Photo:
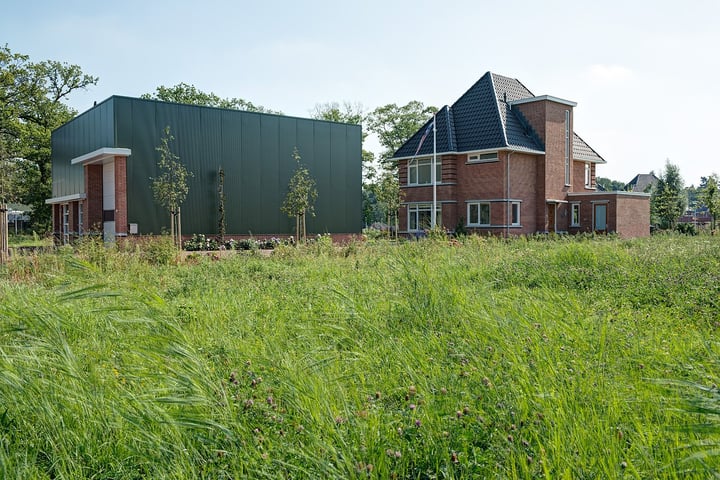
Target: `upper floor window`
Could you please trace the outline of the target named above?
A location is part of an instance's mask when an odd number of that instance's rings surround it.
[[[565,184],[570,186],[570,143],[571,139],[570,134],[570,111],[566,109],[565,114]]]
[[[590,162],[586,162],[585,165],[585,187],[587,188],[591,188],[592,186],[592,170]]]
[[[428,185],[432,184],[431,171],[432,173],[432,158],[421,158],[419,159],[413,159],[408,162],[408,185]],[[442,166],[441,159],[438,158],[436,165],[436,183],[441,183],[441,176]]]
[[[468,163],[476,163],[491,162],[498,161],[498,155],[496,151],[491,153],[475,154],[468,154]]]

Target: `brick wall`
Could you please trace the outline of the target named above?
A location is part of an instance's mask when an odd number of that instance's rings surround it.
[[[570,227],[569,232],[573,233],[590,232],[594,231],[594,217],[596,205],[606,205],[607,211],[607,226],[605,233],[616,233],[623,238],[644,237],[649,236],[650,230],[650,216],[649,195],[626,192],[599,192],[584,194],[573,194],[569,195],[570,202],[580,202],[580,227]]]
[[[126,160],[125,156],[116,156],[114,162],[115,171],[114,175],[115,183],[115,231],[118,236],[127,235],[128,231],[127,204]]]
[[[103,227],[103,188],[102,165],[85,165],[85,185],[86,199],[85,204],[84,227],[84,231],[102,231]]]

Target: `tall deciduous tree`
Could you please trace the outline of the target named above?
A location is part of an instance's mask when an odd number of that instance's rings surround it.
[[[0,150],[1,160],[24,159],[25,163],[19,165],[30,175],[27,180],[33,182],[22,193],[21,202],[33,205],[32,221],[35,229],[46,229],[50,222],[50,208],[44,201],[51,196],[51,180],[50,134],[52,130],[73,118],[76,112],[63,103],[73,92],[97,84],[98,78],[83,73],[80,66],[54,61],[31,62],[28,56],[12,52],[7,45],[0,47]]]
[[[296,146],[293,150],[292,157],[297,164],[296,169],[288,185],[288,192],[281,209],[287,215],[296,219],[296,233],[299,241],[301,238],[306,241],[306,216],[309,214],[314,217],[314,203],[317,197],[316,183],[306,166],[301,164],[301,156]]]
[[[717,218],[720,213],[720,181],[717,174],[713,174],[705,179],[704,186],[701,190],[700,195],[701,202],[708,208],[708,211],[712,219],[711,229],[715,231]]]
[[[664,170],[659,177],[657,182],[651,193],[651,213],[655,222],[659,224],[662,229],[670,229],[674,228],[678,218],[683,214],[686,206],[686,198],[684,190],[684,183],[677,165],[671,164],[668,159]]]
[[[425,106],[421,101],[412,101],[402,107],[395,104],[390,104],[376,108],[368,115],[367,122],[369,130],[377,135],[380,143],[384,150],[381,155],[380,162],[385,168],[393,170],[394,166],[389,161],[395,151],[419,129],[437,109],[431,106]]]
[[[397,238],[398,228],[398,212],[402,202],[403,196],[403,191],[401,190],[399,181],[396,175],[386,170],[380,179],[375,190],[378,201],[382,206],[386,215],[388,228],[393,225],[395,238]]]
[[[187,104],[239,110],[266,113],[282,114],[282,112],[269,109],[261,105],[257,105],[241,98],[222,98],[212,92],[207,93],[197,89],[194,85],[188,84],[182,82],[178,84],[170,87],[162,86],[157,87],[154,93],[142,94],[140,98]]]
[[[157,166],[160,173],[158,177],[152,178],[152,190],[156,201],[170,213],[171,224],[170,231],[174,244],[181,248],[182,225],[180,207],[185,200],[189,191],[188,180],[193,174],[187,170],[183,164],[179,162],[179,157],[171,150],[170,143],[174,140],[170,127],[166,126],[160,144],[156,149],[159,154]]]

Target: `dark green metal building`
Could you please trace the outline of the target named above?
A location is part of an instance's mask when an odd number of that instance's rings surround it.
[[[294,221],[280,210],[287,191],[287,185],[297,165],[291,154],[296,146],[317,185],[316,216],[307,218],[307,230],[312,233],[355,234],[361,232],[361,126],[292,117],[113,96],[52,132],[53,197],[46,202],[53,205],[54,231],[64,241],[84,232],[103,230],[106,237],[158,233],[169,228],[169,214],[154,202],[150,179],[157,176],[158,146],[166,126],[170,127],[175,140],[170,147],[193,175],[189,182],[189,193],[182,207],[183,235],[202,233],[212,235],[217,233],[219,216],[218,173],[221,166],[224,171],[226,230],[227,235],[293,235]]]

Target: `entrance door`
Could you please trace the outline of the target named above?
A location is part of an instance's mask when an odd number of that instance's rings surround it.
[[[606,220],[607,209],[607,205],[603,204],[597,204],[594,208],[594,224],[595,222],[594,229],[596,231],[606,231],[607,227]]]
[[[548,232],[552,233],[556,232],[556,209],[557,205],[553,203],[554,204],[548,204]]]

